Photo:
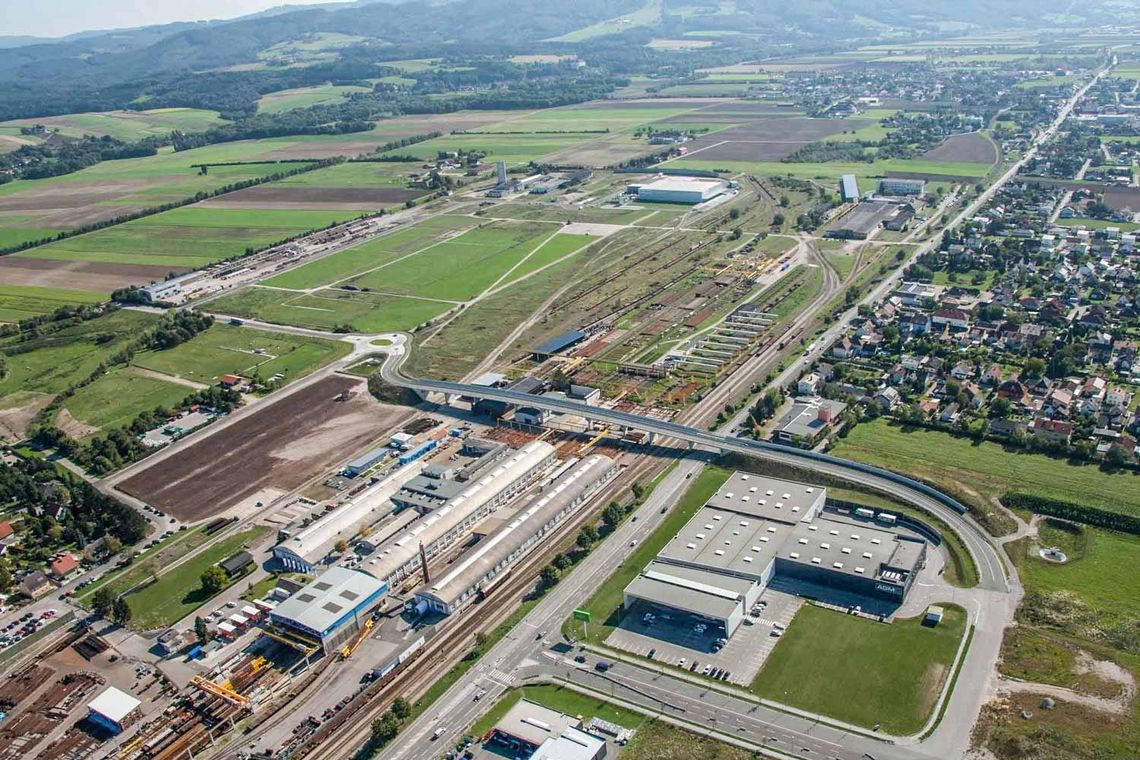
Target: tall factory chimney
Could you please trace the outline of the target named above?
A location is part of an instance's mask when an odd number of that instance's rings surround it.
[[[497,184],[501,186],[508,184],[508,176],[505,161],[496,161]]]
[[[419,550],[423,580],[425,584],[430,584],[431,580],[428,566],[428,562],[425,547],[421,541],[419,544]]]

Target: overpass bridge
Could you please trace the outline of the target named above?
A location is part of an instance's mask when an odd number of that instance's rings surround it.
[[[513,405],[536,407],[555,413],[575,415],[613,427],[638,430],[686,442],[691,447],[702,447],[724,453],[730,452],[824,474],[883,493],[938,517],[961,537],[978,568],[981,588],[1002,593],[1010,593],[1010,586],[997,550],[984,530],[969,517],[965,506],[951,497],[923,483],[885,469],[825,454],[767,442],[741,438],[612,409],[595,406],[564,398],[538,396],[496,387],[407,377],[400,372],[400,365],[405,355],[392,353],[381,369],[382,378],[392,385],[413,390],[422,396],[434,392],[446,395],[498,401]]]

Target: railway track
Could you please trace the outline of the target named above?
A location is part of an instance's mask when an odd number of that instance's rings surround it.
[[[395,698],[401,696],[414,701],[458,662],[457,655],[468,652],[478,632],[491,630],[509,618],[521,601],[533,590],[538,571],[569,543],[581,527],[597,517],[598,508],[624,491],[631,483],[649,476],[662,460],[654,457],[642,457],[591,500],[595,508],[579,511],[565,523],[551,541],[545,543],[546,550],[526,556],[523,561],[496,590],[493,604],[479,604],[456,616],[455,620],[421,649],[405,668],[398,670],[389,680],[377,682],[361,692],[342,710],[325,722],[302,743],[285,756],[290,760],[320,760],[349,757],[368,741],[371,731],[371,723],[388,709]],[[280,725],[281,720],[263,725],[261,734]],[[259,737],[257,733],[241,737],[244,744]]]

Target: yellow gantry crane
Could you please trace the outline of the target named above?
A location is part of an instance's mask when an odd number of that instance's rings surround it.
[[[342,660],[349,658],[352,654],[368,636],[374,625],[373,619],[369,619],[365,622],[364,626],[356,638],[351,643],[344,646],[340,652]]]

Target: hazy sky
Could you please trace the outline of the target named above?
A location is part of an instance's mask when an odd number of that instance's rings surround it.
[[[231,18],[282,5],[321,3],[335,0],[59,0],[0,0],[0,36],[17,35],[60,36],[86,30],[132,27],[183,21]]]

